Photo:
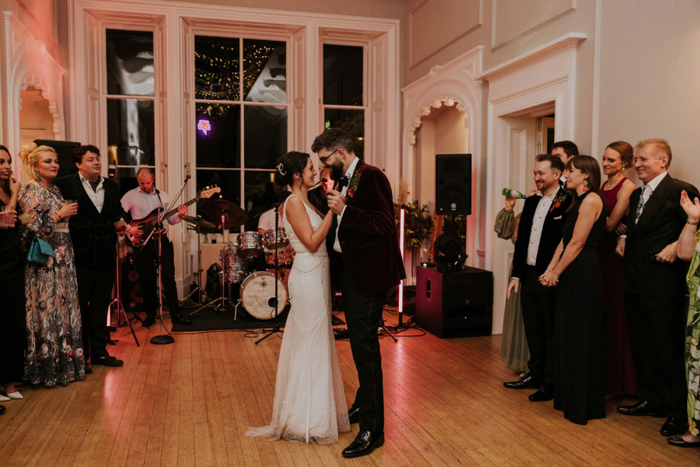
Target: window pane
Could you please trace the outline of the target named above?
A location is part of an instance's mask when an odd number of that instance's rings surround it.
[[[218,37],[195,36],[195,98],[211,100],[228,100],[235,101],[239,100],[239,69],[239,39]]]
[[[323,48],[324,54],[323,72],[324,80],[324,105],[363,105],[363,47],[343,46],[326,44]]]
[[[145,101],[133,99],[116,100],[108,98],[107,106],[108,142],[110,154],[115,153],[118,165],[155,165],[154,142],[154,101]]]
[[[154,57],[153,32],[112,30],[107,29],[106,34],[108,94],[115,95],[154,96]]]
[[[325,109],[325,128],[340,128],[346,131],[352,136],[354,145],[355,154],[362,159],[364,158],[364,110],[347,110]]]
[[[202,104],[196,104],[196,153],[197,167],[209,167],[240,168],[240,106],[236,105]]]
[[[221,192],[215,195],[210,199],[225,199],[234,203],[240,205],[240,170],[211,170],[199,169],[196,171],[197,187],[197,194],[208,187],[216,185],[221,188]],[[201,203],[203,199],[198,202]],[[214,222],[214,220],[209,221]]]
[[[246,101],[274,103],[286,103],[286,42],[281,42],[254,40],[244,40],[244,93]]]
[[[260,215],[270,209],[277,203],[279,198],[278,194],[281,188],[274,183],[274,172],[257,172],[245,171],[245,208],[250,218],[246,224],[246,230],[256,230]]]
[[[287,151],[287,107],[253,106],[246,106],[244,110],[245,120],[245,167],[250,168],[262,168],[271,169],[276,167],[278,158]]]

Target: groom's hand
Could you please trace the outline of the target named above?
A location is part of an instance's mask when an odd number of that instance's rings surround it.
[[[329,190],[327,194],[328,205],[330,209],[335,213],[333,214],[339,215],[343,212],[345,205],[345,199],[343,195],[339,192],[335,190]]]

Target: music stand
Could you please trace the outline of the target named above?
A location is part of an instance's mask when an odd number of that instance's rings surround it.
[[[119,257],[119,244],[117,241],[116,248],[116,279],[115,283],[116,289],[116,296],[108,306],[108,310],[111,310],[113,305],[116,305],[117,311],[117,325],[119,328],[122,324],[120,323],[122,315],[129,327],[138,348],[140,345],[130,320],[127,315],[121,299],[121,271]]]
[[[278,259],[279,242],[277,238],[279,234],[279,203],[274,207],[275,213],[275,228],[274,232],[275,244],[275,273],[274,277],[275,285],[275,296],[271,300],[274,306],[273,325],[272,330],[255,342],[255,346],[275,333],[275,335],[281,332],[278,320],[278,309],[279,305],[278,294],[279,280],[277,276],[279,266]]]

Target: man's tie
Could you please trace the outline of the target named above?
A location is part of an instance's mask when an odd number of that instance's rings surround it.
[[[644,196],[647,191],[652,189],[647,185],[642,188],[642,192],[640,198],[638,202],[635,219],[635,224],[638,223],[640,217],[644,209],[645,205],[648,201],[651,195],[651,194],[646,198],[648,199],[644,200]]]

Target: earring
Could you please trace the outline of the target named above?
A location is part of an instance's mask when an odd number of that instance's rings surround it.
[[[587,191],[589,189],[588,186],[588,179],[584,179],[583,184],[584,187],[584,191]]]
[[[35,178],[37,182],[41,182],[42,180],[39,172],[38,169],[34,169],[34,172]]]

